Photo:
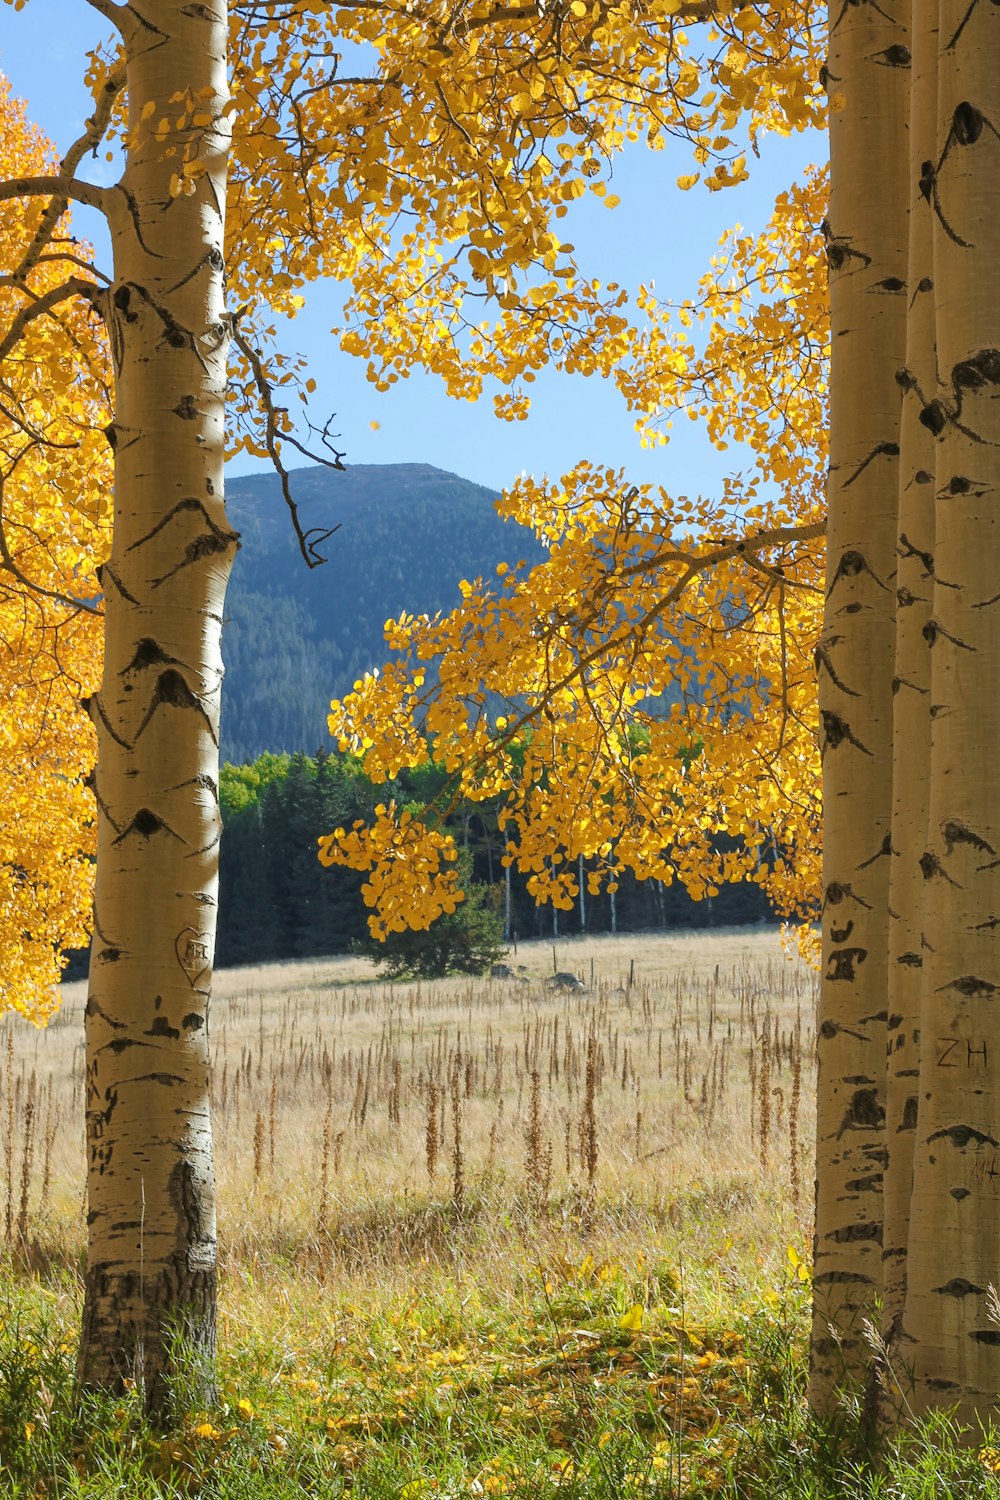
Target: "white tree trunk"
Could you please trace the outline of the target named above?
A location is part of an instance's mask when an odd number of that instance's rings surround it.
[[[997,758],[1000,736],[1000,551],[997,540],[997,500],[1000,495],[1000,297],[996,288],[1000,250],[1000,33],[997,8],[942,0],[939,14],[936,143],[922,175],[933,213],[937,359],[942,396],[928,403],[924,420],[937,440],[935,581],[931,624],[932,722],[929,829],[925,857],[928,951],[921,1028],[920,1108],[915,1155],[905,1324],[914,1363],[916,1408],[947,1405],[971,1423],[994,1416],[1000,1392],[1000,1329],[990,1311],[989,1288],[1000,1280],[1000,1046],[994,1033],[1000,990],[1000,782]]]
[[[907,1361],[909,1353],[903,1327],[914,1140],[917,1120],[922,978],[925,944],[923,855],[926,849],[931,718],[930,663],[927,629],[931,616],[934,575],[934,437],[921,419],[926,402],[937,395],[934,343],[933,241],[930,204],[918,186],[923,162],[933,157],[937,77],[937,0],[913,0],[909,164],[909,245],[907,286],[908,316],[906,364],[898,376],[902,397],[900,478],[896,584],[897,606],[894,694],[893,799],[888,982],[886,1146],[883,1329],[895,1360]]]
[[[840,1384],[865,1377],[870,1358],[862,1326],[882,1293],[882,1252],[888,896],[890,852],[896,517],[899,443],[899,391],[895,377],[905,358],[906,199],[904,175],[892,167],[904,155],[909,84],[908,5],[842,5],[831,7],[828,93],[831,100],[831,201],[828,234],[832,343],[827,608],[818,654],[825,813],[822,923],[824,960],[818,1032],[819,1089],[812,1399],[817,1410],[830,1410]]]
[[[99,831],[94,944],[86,1019],[89,1253],[79,1368],[83,1382],[113,1387],[128,1376],[142,1383],[150,1406],[162,1405],[172,1363],[171,1341],[180,1333],[209,1384],[215,1337],[216,1237],[209,1093],[208,1009],[214,949],[220,816],[217,793],[221,630],[225,589],[237,542],[223,509],[223,431],[229,325],[223,302],[224,213],[228,146],[226,6],[159,0],[154,22],[135,23],[125,37],[131,138],[126,169],[110,212],[115,277],[107,308],[116,373],[114,543],[102,580],[106,601],[106,655],[102,687],[89,706],[99,737],[97,789]],[[186,164],[191,191],[177,191]]]

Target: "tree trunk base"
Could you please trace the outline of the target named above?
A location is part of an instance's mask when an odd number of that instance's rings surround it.
[[[141,1274],[98,1266],[88,1268],[77,1370],[80,1387],[118,1393],[137,1388],[142,1393],[144,1408],[149,1416],[167,1417],[178,1410],[208,1406],[215,1400],[216,1313],[216,1270],[191,1270],[188,1265],[177,1262]]]

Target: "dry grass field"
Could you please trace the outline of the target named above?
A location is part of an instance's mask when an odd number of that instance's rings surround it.
[[[249,1283],[266,1295],[276,1276],[390,1289],[412,1279],[414,1265],[451,1275],[460,1262],[479,1279],[526,1255],[648,1253],[663,1241],[679,1256],[730,1246],[739,1259],[768,1265],[806,1238],[811,1169],[815,974],[784,953],[774,929],[703,934],[632,935],[523,945],[510,962],[522,968],[518,978],[386,985],[364,959],[348,957],[220,972],[216,979],[212,1029],[222,1256],[243,1312]],[[7,1236],[29,1264],[76,1263],[83,1243],[82,1020],[85,984],[66,985],[63,1007],[46,1032],[7,1018],[0,1036],[2,1173]],[[581,993],[548,989],[554,960],[585,983]]]
[[[0,1035],[0,1208],[8,1250],[0,1259],[0,1495],[68,1500],[349,1500],[623,1500],[774,1500],[998,1500],[1000,1436],[958,1442],[944,1419],[907,1431],[871,1465],[857,1398],[848,1392],[834,1428],[813,1422],[805,1400],[813,1130],[815,974],[783,952],[776,931],[631,936],[521,946],[514,979],[387,985],[359,958],[279,965],[218,975],[212,1025],[222,1265],[217,1399],[207,1411],[185,1396],[181,1376],[168,1429],[149,1425],[140,1392],[81,1399],[73,1375],[83,1244],[82,985],[66,986],[63,1009],[44,1033],[8,1018]],[[582,989],[555,991],[545,984],[555,968],[581,976]]]

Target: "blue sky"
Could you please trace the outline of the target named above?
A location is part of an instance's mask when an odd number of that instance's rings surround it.
[[[690,422],[681,420],[665,448],[642,451],[621,399],[607,382],[552,373],[540,376],[532,389],[533,409],[528,421],[511,424],[496,421],[489,398],[476,405],[450,400],[436,380],[417,374],[381,395],[365,381],[363,361],[341,353],[329,333],[343,299],[339,287],[328,282],[310,290],[305,310],[281,332],[285,349],[305,354],[318,385],[317,409],[336,411],[333,429],[349,463],[427,462],[498,489],[524,470],[558,476],[582,459],[628,468],[631,482],[659,482],[674,494],[710,492],[725,474],[741,465],[737,448],[718,455]],[[768,141],[747,185],[712,195],[699,186],[683,194],[673,185],[677,174],[691,169],[679,146],[655,154],[635,146],[616,169],[615,189],[622,206],[610,212],[594,198],[577,204],[560,228],[576,246],[582,270],[631,287],[654,280],[660,295],[679,298],[691,293],[725,229],[737,222],[756,230],[766,222],[774,195],[825,154],[825,140],[815,134]],[[91,105],[82,84],[84,51],[107,36],[110,29],[84,0],[30,0],[19,13],[4,5],[0,30],[0,68],[28,103],[30,116],[63,149],[75,138]],[[79,234],[98,234],[79,210],[75,220]],[[259,470],[261,462],[240,460],[233,472]]]

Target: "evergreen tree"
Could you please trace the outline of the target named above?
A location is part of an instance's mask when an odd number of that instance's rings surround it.
[[[468,851],[462,851],[457,858],[466,898],[451,912],[443,912],[427,929],[392,932],[382,941],[367,936],[359,941],[357,948],[375,960],[390,979],[406,977],[438,978],[455,973],[482,975],[505,955],[501,904],[495,899],[493,889],[472,880],[472,859]]]

